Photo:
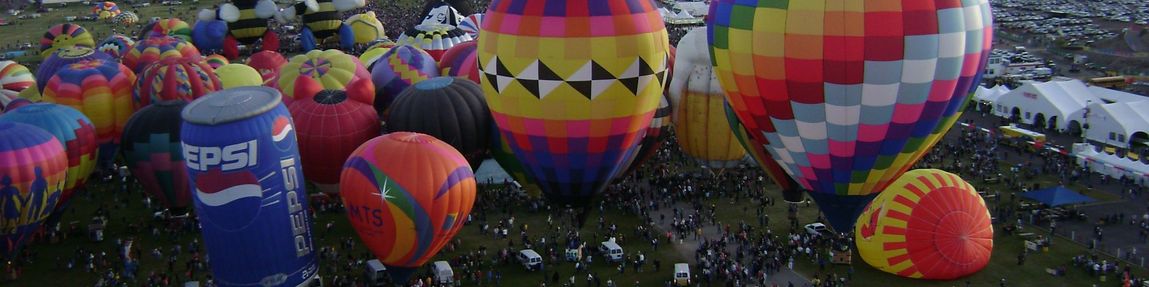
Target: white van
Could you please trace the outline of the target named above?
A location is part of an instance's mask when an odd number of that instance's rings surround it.
[[[599,250],[601,253],[608,261],[613,262],[617,262],[623,260],[624,256],[623,249],[613,239],[606,241],[600,243]]]
[[[523,249],[525,250],[520,250],[517,257],[520,262],[526,269],[530,271],[539,270],[542,268],[542,257],[538,253],[531,249]]]
[[[690,284],[690,269],[688,263],[676,263],[674,266],[674,281],[677,286],[686,286]]]
[[[453,277],[454,277],[452,268],[447,261],[435,261],[431,267],[432,273],[435,279],[434,279],[437,284],[446,285],[453,284]]]
[[[386,268],[379,259],[373,259],[366,262],[365,277],[367,282],[367,286],[385,286],[387,282],[386,277]]]

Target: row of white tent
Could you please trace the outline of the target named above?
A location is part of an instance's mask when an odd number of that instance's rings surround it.
[[[1005,118],[1011,118],[1021,123],[1043,127],[1049,130],[1077,134],[1084,130],[1084,137],[1092,142],[1127,150],[1134,141],[1149,140],[1149,97],[1101,87],[1089,86],[1077,79],[1057,78],[1046,82],[1028,82],[1013,90],[1000,85],[992,88],[979,87],[974,96],[979,103],[991,107],[994,115]]]

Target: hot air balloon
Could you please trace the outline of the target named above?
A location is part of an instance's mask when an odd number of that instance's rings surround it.
[[[855,238],[860,256],[869,264],[877,269],[904,277],[943,280],[952,280],[972,274],[984,268],[989,262],[993,246],[993,229],[989,212],[982,198],[970,184],[954,174],[934,169],[917,169],[905,173],[892,183],[867,206],[855,226]]]
[[[469,35],[473,38],[477,39],[479,34],[482,21],[483,17],[483,13],[475,13],[477,14],[472,14],[463,19],[457,26],[458,28]]]
[[[145,41],[150,38],[161,37],[174,37],[189,43],[192,41],[192,30],[190,25],[186,22],[177,18],[169,18],[156,21],[153,21],[147,24],[142,28],[138,37],[139,41]]]
[[[305,54],[292,57],[289,62],[280,69],[277,87],[283,92],[285,103],[289,104],[296,96],[294,92],[298,80],[305,77],[313,79],[324,89],[340,90],[354,81],[360,79],[371,79],[370,73],[361,65],[356,57],[344,53],[338,50],[312,50]]]
[[[386,53],[396,46],[394,42],[387,39],[383,39],[376,41],[367,48],[359,57],[360,61],[369,71],[373,71],[373,66],[377,61],[380,58]]]
[[[191,43],[179,38],[164,36],[156,36],[139,41],[134,48],[122,57],[123,64],[136,73],[142,73],[151,64],[167,58],[186,58],[197,59],[202,57],[198,50]]]
[[[132,12],[128,11],[124,11],[119,14],[113,17],[112,22],[120,25],[127,26],[135,24],[139,21],[139,16]]]
[[[263,85],[263,81],[259,72],[247,65],[234,63],[232,64],[227,64],[215,69],[215,73],[219,79],[223,89],[245,86],[259,86]]]
[[[94,59],[81,61],[64,67],[48,80],[43,95],[43,101],[51,103],[56,103],[74,108],[80,111],[90,119],[95,127],[97,141],[99,145],[99,166],[108,166],[113,159],[125,123],[134,111],[131,98],[133,85],[137,77],[125,66],[113,60]]]
[[[365,142],[379,135],[380,131],[379,117],[372,105],[374,96],[373,85],[369,79],[358,79],[348,85],[345,90],[324,90],[310,78],[302,77],[297,84],[296,91],[301,98],[291,103],[289,109],[296,122],[301,160],[306,164],[305,176],[326,193],[339,193],[338,185],[343,164],[355,149]]]
[[[766,149],[766,145],[754,142],[750,133],[740,121],[728,103],[724,103],[724,108],[726,117],[731,129],[739,143],[755,161],[770,179],[781,187],[781,191],[784,201],[792,203],[799,203],[805,200],[805,195],[802,191],[798,189],[798,185],[772,157]]]
[[[482,94],[482,89],[477,83],[451,77],[436,77],[415,84],[396,97],[389,110],[389,116],[385,116],[388,131],[395,132],[402,131],[422,133],[433,136],[448,143],[466,157],[471,166],[478,166],[485,158],[490,139],[492,122],[489,110]]]
[[[625,169],[619,169],[622,173],[618,176],[623,176],[634,172],[646,161],[656,155],[669,133],[672,122],[671,117],[673,109],[667,96],[663,96],[649,126],[637,146],[637,150],[630,157],[623,161]]]
[[[264,86],[276,87],[278,80],[278,76],[281,68],[287,63],[287,59],[279,53],[274,51],[261,51],[253,54],[246,60],[246,64],[257,70],[263,78]]]
[[[401,45],[392,48],[381,56],[373,65],[371,69],[372,79],[376,87],[375,107],[378,113],[383,114],[395,97],[408,87],[420,81],[439,76],[436,61],[426,52],[418,48],[407,45]]]
[[[485,15],[479,41],[479,61],[484,91],[494,119],[516,156],[550,199],[575,206],[588,204],[592,196],[602,189],[621,166],[624,159],[634,152],[643,132],[649,125],[662,94],[668,47],[667,33],[653,3],[639,0],[505,0],[492,4]],[[545,10],[540,7],[561,7]]]
[[[708,21],[712,60],[731,106],[756,142],[768,145],[771,156],[803,187],[810,191],[835,230],[850,230],[862,206],[920,158],[956,120],[976,83],[988,56],[993,32],[988,1],[900,1],[898,5],[878,5],[871,1],[854,0],[830,2],[821,1],[735,0],[713,1]]]
[[[347,160],[341,175],[341,194],[350,222],[364,243],[386,267],[394,282],[401,284],[408,281],[414,271],[438,253],[463,226],[471,210],[476,194],[476,184],[472,169],[460,153],[447,144],[431,136],[416,133],[398,132],[377,137],[361,145]]]
[[[375,11],[367,11],[367,12],[350,16],[343,22],[352,30],[354,37],[354,42],[357,44],[366,44],[371,43],[377,40],[386,38],[385,30],[383,25],[376,16]]]
[[[204,57],[204,59],[209,66],[213,69],[219,68],[219,67],[230,63],[228,59],[222,55],[217,54],[213,54]]]
[[[67,166],[67,158],[62,145],[53,135],[35,126],[19,123],[0,123],[0,164],[0,189],[0,247],[0,258],[11,260],[23,245],[38,229],[40,225],[50,214],[56,206],[64,186]]]
[[[281,286],[309,286],[317,280],[317,266],[311,228],[312,223],[302,167],[296,144],[294,124],[277,90],[265,87],[241,87],[211,93],[188,104],[181,112],[180,138],[189,180],[191,184],[196,215],[199,220],[214,279],[224,285],[247,286],[266,285],[271,282]]]
[[[92,14],[96,15],[98,20],[104,20],[115,17],[121,13],[121,11],[116,3],[108,1],[102,1],[94,3],[92,10]]]
[[[471,36],[454,26],[442,24],[430,24],[428,25],[419,25],[404,31],[395,42],[400,45],[409,45],[420,48],[432,56],[437,62],[446,51],[455,45],[474,40]]]
[[[516,156],[509,146],[508,142],[497,129],[493,127],[491,136],[492,142],[490,146],[491,156],[502,169],[527,192],[528,195],[536,198],[541,196],[541,188],[526,174],[526,169]]]
[[[212,68],[201,58],[180,58],[174,57],[161,60],[150,65],[139,75],[133,91],[133,101],[135,109],[140,109],[154,102],[181,99],[187,101],[191,101],[209,93],[220,90],[223,86]]]
[[[0,117],[0,122],[13,122],[27,124],[37,127],[53,135],[61,144],[67,158],[66,176],[57,205],[52,206],[53,217],[61,215],[73,195],[79,190],[84,188],[87,179],[95,167],[97,160],[97,147],[95,129],[91,121],[79,111],[73,108],[55,104],[45,103],[35,103],[9,112]]]
[[[80,47],[93,48],[95,44],[91,34],[85,29],[78,25],[67,23],[62,24],[57,24],[51,27],[44,34],[40,40],[40,56],[45,59],[58,49],[66,47],[78,46]]]
[[[237,59],[239,54],[238,45],[253,47],[258,43],[262,51],[274,51],[279,50],[279,39],[277,34],[274,30],[268,29],[268,18],[275,16],[280,8],[271,0],[235,0],[228,3],[219,4],[217,9],[202,9],[197,16],[200,21],[217,20],[227,21],[228,34],[223,40],[224,55],[231,59]]]
[[[36,86],[36,79],[28,68],[18,63],[11,61],[0,61],[0,106],[9,104],[8,102],[17,98],[20,92],[30,87]]]
[[[477,42],[473,41],[462,43],[450,48],[442,57],[440,61],[441,75],[453,77],[462,77],[470,80],[476,83],[480,82],[477,61]]]
[[[96,50],[107,54],[113,58],[119,59],[134,47],[135,41],[128,37],[121,34],[113,34],[106,39],[99,43]]]
[[[110,55],[92,49],[94,48],[73,46],[74,47],[66,47],[59,49],[44,60],[38,67],[36,72],[37,86],[39,91],[43,91],[47,83],[48,79],[55,75],[57,71],[71,64],[86,60],[98,59],[105,60],[114,60]]]
[[[158,101],[141,109],[132,116],[125,126],[121,142],[121,149],[127,166],[149,195],[157,200],[174,215],[186,214],[192,202],[188,179],[188,173],[180,140],[181,112],[188,102],[181,100]]]
[[[5,107],[5,112],[10,112],[21,107],[33,104],[33,102],[27,99],[23,98],[17,98],[8,103]]]
[[[207,20],[201,19],[196,21],[191,32],[191,36],[192,42],[201,53],[209,54],[214,53],[223,53],[223,49],[224,41],[228,34],[228,27],[226,22],[221,20]]]
[[[298,40],[304,52],[317,49],[327,40],[333,40],[338,42],[341,49],[351,50],[355,42],[353,32],[350,26],[345,23],[339,18],[341,13],[365,6],[366,2],[362,0],[307,0],[282,9],[277,19],[286,20],[293,20],[297,14],[302,22]]]
[[[730,128],[723,109],[725,98],[722,88],[710,64],[704,29],[700,27],[692,30],[682,37],[678,47],[678,56],[675,67],[678,72],[671,80],[668,92],[675,110],[672,114],[676,137],[683,152],[699,161],[706,167],[720,170],[735,167],[740,164],[746,155],[746,151],[741,147]]]

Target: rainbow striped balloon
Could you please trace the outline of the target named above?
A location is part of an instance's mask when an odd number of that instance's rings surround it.
[[[67,174],[58,205],[54,206],[54,211],[58,216],[63,210],[70,199],[78,190],[83,188],[88,177],[95,168],[97,161],[97,148],[95,128],[90,119],[76,109],[62,105],[47,103],[35,103],[17,109],[0,116],[0,122],[14,122],[32,125],[50,133],[61,142],[67,158]]]
[[[11,259],[45,219],[50,215],[60,198],[66,177],[67,158],[62,145],[53,135],[37,127],[21,123],[3,122],[0,126],[0,218],[3,222],[0,226],[0,258]]]
[[[113,60],[94,59],[82,61],[64,67],[48,80],[43,93],[43,101],[51,103],[56,103],[74,108],[80,111],[91,120],[96,130],[96,139],[100,147],[100,163],[110,163],[114,155],[126,122],[134,111],[132,104],[132,89],[137,76],[125,66]]]
[[[477,60],[477,42],[473,41],[469,41],[455,46],[447,50],[440,61],[441,75],[453,77],[461,77],[472,80],[477,84],[480,82]]]
[[[863,205],[907,169],[936,143],[958,117],[980,77],[992,43],[992,23],[988,0],[953,0],[931,1],[907,0],[874,1],[854,0],[831,1],[783,0],[714,0],[708,22],[712,61],[735,113],[751,134],[755,143],[769,145],[768,151],[799,184],[809,190],[836,230],[848,230]]]
[[[191,35],[192,29],[190,25],[186,22],[177,18],[169,18],[152,22],[144,26],[141,30],[138,39],[145,40],[150,38],[171,36],[178,38],[186,42],[191,42]]]
[[[36,85],[36,79],[27,67],[13,61],[0,61],[0,106],[6,105],[11,100],[17,98],[20,92]]]
[[[122,34],[113,34],[98,44],[97,50],[118,59],[122,57],[134,48],[136,41]]]
[[[341,176],[341,196],[347,209],[347,215],[362,240],[387,268],[396,283],[406,282],[415,270],[437,254],[439,250],[453,238],[466,221],[475,199],[476,184],[473,172],[463,155],[446,143],[428,135],[406,132],[395,132],[369,140],[354,151],[345,163]]]
[[[592,197],[606,185],[634,150],[653,117],[663,92],[669,45],[666,30],[653,2],[648,0],[495,0],[484,15],[478,44],[480,69],[485,96],[498,127],[516,156],[550,199],[562,203],[581,205],[589,204]]]
[[[993,247],[993,229],[989,212],[983,199],[971,185],[956,175],[941,170],[929,169],[919,169],[904,173],[869,204],[855,226],[855,238],[860,256],[871,266],[886,272],[912,278],[951,280],[972,274],[984,268],[989,262]]]

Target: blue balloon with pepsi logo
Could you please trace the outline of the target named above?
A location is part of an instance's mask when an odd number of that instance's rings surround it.
[[[306,192],[293,123],[287,108],[282,103],[282,96],[277,90],[265,87],[241,87],[211,93],[188,104],[182,111],[181,140],[183,153],[193,194],[195,210],[201,222],[202,233],[215,279],[219,286],[309,286],[318,276]]]

